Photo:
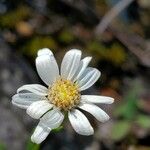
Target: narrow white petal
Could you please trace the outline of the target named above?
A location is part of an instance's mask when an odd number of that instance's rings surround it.
[[[49,86],[50,85],[56,80],[57,77],[58,79],[59,73],[59,69],[56,61],[53,54],[50,50],[46,49],[41,49],[43,50],[39,50],[38,55],[38,57],[36,59],[36,65],[37,71],[40,77],[43,81],[44,82]]]
[[[33,142],[39,144],[46,139],[46,138],[52,129],[57,128],[60,126],[64,118],[64,115],[59,111],[60,110],[54,109],[48,112],[41,118],[39,123],[32,136],[31,139]]]
[[[44,49],[40,49],[38,52],[38,56],[45,55],[53,55],[52,51],[47,48],[42,48]]]
[[[31,137],[31,141],[34,143],[39,144],[46,139],[46,138],[49,134],[51,130],[51,129],[40,125],[39,123],[35,130],[32,136]]]
[[[101,122],[105,122],[105,121],[109,120],[109,116],[100,108],[97,106],[93,104],[84,103],[78,106],[78,107],[88,112],[94,116],[97,120]]]
[[[82,95],[81,98],[81,102],[97,103],[110,104],[112,104],[114,101],[114,99],[110,97],[104,96],[89,95],[88,95]]]
[[[88,135],[86,136],[91,135],[95,132],[94,131],[91,125],[88,120],[83,113],[76,109],[73,110],[68,113],[68,115],[69,119],[72,126],[77,133],[83,135]]]
[[[43,101],[38,101],[31,104],[28,108],[26,112],[28,112],[26,113],[32,117],[32,118],[37,119],[38,119],[49,110],[54,106],[47,101],[45,100],[41,100]]]
[[[46,100],[46,97],[37,95],[33,93],[18,93],[20,94],[15,94],[12,98],[12,104],[13,104],[21,108],[26,109],[34,102],[41,100]]]
[[[40,120],[41,124],[43,124],[48,127],[52,129],[56,128],[60,126],[64,118],[64,116],[59,110],[55,109],[54,109],[50,111],[45,114]]]
[[[77,70],[75,75],[74,76],[73,81],[75,81],[79,79],[87,67],[90,62],[92,58],[93,57],[85,57],[85,58],[81,60],[79,66],[78,70]]]
[[[82,91],[90,87],[97,81],[100,76],[101,72],[100,74],[100,71],[95,68],[87,67],[89,68],[85,69],[84,73],[82,75],[77,82],[77,83],[79,87],[80,91]]]
[[[70,79],[71,80],[76,72],[79,66],[81,57],[81,51],[76,49],[71,49],[73,50],[68,51],[65,55],[62,61],[61,66],[61,76],[66,79]]]
[[[17,91],[17,93],[28,93],[26,92],[30,93],[29,92],[42,96],[46,96],[48,91],[49,90],[45,87],[41,85],[37,84],[27,84],[29,85],[24,85],[20,87]]]

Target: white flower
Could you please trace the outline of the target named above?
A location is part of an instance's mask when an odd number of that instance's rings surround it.
[[[81,59],[81,51],[76,49],[72,49],[66,53],[61,64],[60,72],[56,61],[52,52],[49,49],[45,48],[38,51],[38,55],[36,59],[36,65],[37,71],[40,77],[45,83],[48,87],[43,86],[38,84],[33,84],[25,85],[21,87],[17,90],[17,94],[12,97],[12,103],[17,106],[21,108],[26,109],[27,114],[36,119],[40,119],[39,123],[36,128],[31,138],[32,141],[38,144],[45,140],[51,130],[60,126],[64,119],[64,114],[68,113],[68,117],[72,126],[77,133],[83,135],[93,135],[94,131],[90,123],[83,113],[80,110],[80,109],[88,112],[94,116],[97,120],[103,122],[108,121],[109,117],[102,109],[95,105],[99,103],[108,104],[113,103],[114,99],[110,97],[103,96],[89,95],[81,95],[81,91],[85,90],[93,85],[99,78],[101,73],[95,68],[87,67],[90,61],[91,61],[91,57],[86,57],[83,59]]]

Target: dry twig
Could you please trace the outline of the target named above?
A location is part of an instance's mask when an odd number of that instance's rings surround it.
[[[111,10],[107,13],[106,14],[102,19],[96,28],[96,33],[101,34],[105,31],[105,28],[106,30],[108,26],[116,16],[118,16],[120,12],[124,10],[130,3],[131,5],[131,2],[135,1],[133,0],[122,0],[118,2],[115,6],[111,8]]]

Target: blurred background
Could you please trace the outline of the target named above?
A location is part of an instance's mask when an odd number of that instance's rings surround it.
[[[0,150],[150,150],[150,0],[14,0],[0,0],[0,86]],[[83,50],[83,56],[92,56],[93,58],[90,65],[96,67],[103,73],[97,84],[84,93],[104,95],[115,98],[114,104],[109,106],[99,105],[112,117],[107,123],[99,123],[88,114],[87,115],[95,129],[95,134],[88,137],[77,135],[73,130],[68,121],[64,123],[64,129],[57,133],[52,132],[44,142],[40,145],[36,145],[30,142],[30,137],[34,129],[38,122],[30,118],[25,111],[11,105],[11,97],[15,94],[17,89],[24,84],[39,83],[43,84],[37,75],[34,62],[38,49],[47,47],[50,48],[54,53],[60,65],[64,53],[72,48],[77,48]]]

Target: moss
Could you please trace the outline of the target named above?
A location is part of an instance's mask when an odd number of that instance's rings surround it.
[[[91,51],[89,52],[98,59],[101,60],[105,60],[110,62],[114,64],[115,65],[121,65],[126,59],[126,54],[123,47],[117,43],[116,43],[111,46],[110,47],[110,48],[105,47],[104,45],[97,41],[93,41],[89,43],[87,47],[88,51]]]
[[[99,42],[97,41],[93,41],[91,42],[87,45],[87,49],[92,53],[98,55],[99,59],[101,57],[102,58],[105,54],[106,48]]]
[[[72,32],[71,34],[71,32],[67,30],[63,30],[60,34],[58,38],[59,41],[65,44],[67,44],[71,43],[75,40],[75,36],[74,36]]]
[[[1,19],[0,23],[0,26],[6,28],[14,28],[18,22],[28,18],[30,15],[30,9],[28,7],[24,6],[22,6],[18,7],[18,8],[14,10],[9,12],[2,16],[0,16],[0,21]]]
[[[105,59],[106,59],[110,61],[116,65],[119,65],[123,63],[126,59],[126,54],[122,46],[118,44],[116,44],[116,43],[112,45],[109,51],[106,52]]]
[[[38,50],[42,48],[51,48],[49,49],[53,50],[57,49],[57,43],[50,37],[36,37],[34,38],[27,43],[23,48],[23,52],[27,55],[34,56],[36,56]]]

